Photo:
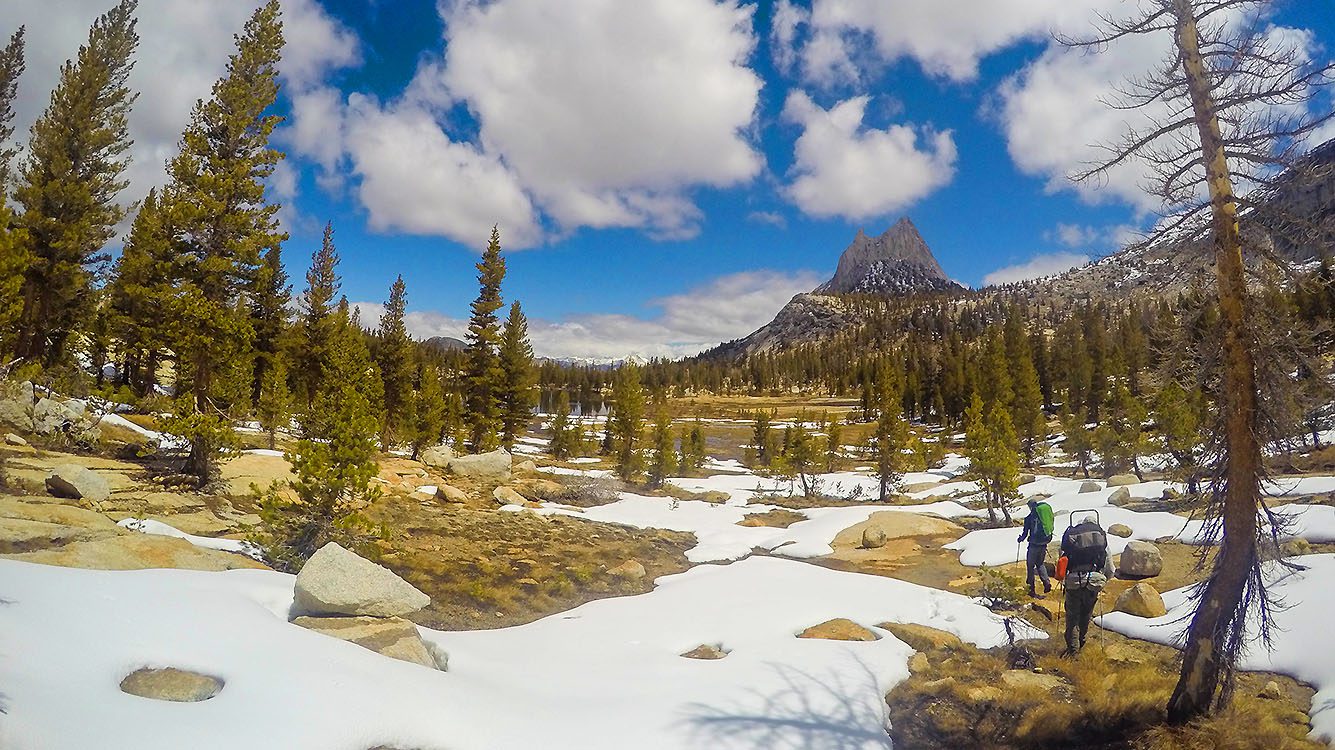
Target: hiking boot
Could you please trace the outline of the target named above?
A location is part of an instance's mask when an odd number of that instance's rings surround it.
[[[1028,596],[1035,598],[1039,598],[1039,596],[1036,592],[1035,587],[1031,586],[1028,589]]]
[[[1050,582],[1044,581],[1043,586],[1044,584],[1044,593],[1046,594],[1052,592],[1052,587]]]

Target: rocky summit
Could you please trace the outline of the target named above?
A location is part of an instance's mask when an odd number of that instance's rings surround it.
[[[834,276],[815,290],[814,294],[865,294],[891,296],[904,296],[920,293],[946,292],[962,290],[961,286],[948,278],[910,218],[904,217],[878,237],[872,237],[859,230],[853,241],[842,253]]]

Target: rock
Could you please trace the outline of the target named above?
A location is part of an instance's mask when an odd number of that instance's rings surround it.
[[[92,532],[85,528],[20,518],[0,518],[0,554],[12,555],[26,553],[53,548],[61,548],[74,542],[90,540],[117,533],[113,531]]]
[[[722,649],[721,645],[703,644],[691,650],[679,655],[686,658],[705,660],[716,660],[724,658],[728,655],[728,651]]]
[[[1108,534],[1124,538],[1129,538],[1132,533],[1132,529],[1124,524],[1116,523],[1108,527]]]
[[[901,623],[883,622],[876,626],[890,632],[898,639],[904,642],[916,651],[925,651],[963,646],[963,642],[959,637],[949,632],[928,626],[911,623]]]
[[[798,634],[797,638],[851,641],[874,641],[880,639],[877,635],[863,626],[844,618],[836,618],[810,627]]]
[[[887,536],[884,530],[877,527],[868,527],[863,530],[862,534],[861,547],[865,549],[872,549],[884,547],[887,542]]]
[[[15,399],[0,399],[0,423],[8,424],[23,431],[32,431],[35,426],[30,412],[30,401],[26,403]]]
[[[1179,491],[1171,487],[1166,487],[1161,494],[1161,500],[1167,501],[1181,497]]]
[[[433,669],[437,668],[436,660],[428,649],[417,628],[412,622],[398,617],[319,617],[302,616],[292,619],[293,624],[336,638],[353,643],[385,656],[421,665]]]
[[[41,435],[48,435],[58,432],[69,431],[82,415],[81,411],[76,411],[53,399],[44,397],[37,401],[32,410],[32,429]]]
[[[108,482],[96,473],[82,466],[75,464],[61,464],[54,467],[45,482],[48,491],[54,496],[72,499],[83,499],[94,503],[103,501],[109,497],[111,491]]]
[[[999,701],[1002,697],[1002,692],[1000,688],[992,686],[977,686],[964,689],[964,697],[971,702],[976,703],[983,703]]]
[[[125,677],[120,684],[121,691],[133,695],[158,700],[178,702],[197,702],[207,700],[218,694],[224,686],[224,682],[218,678],[194,672],[170,667],[161,669],[149,668],[138,669]]]
[[[1290,557],[1310,554],[1312,551],[1312,546],[1306,539],[1300,538],[1294,538],[1282,542],[1280,546],[1280,551],[1283,556]]]
[[[550,500],[560,497],[565,491],[565,485],[549,479],[533,478],[524,481],[521,486],[525,494],[531,497]]]
[[[13,433],[7,433],[5,436],[5,443],[12,446],[27,446],[28,442],[20,436]]]
[[[447,470],[454,475],[499,483],[509,481],[512,469],[512,456],[502,448],[488,453],[455,457],[448,462]]]
[[[915,652],[908,662],[908,668],[911,673],[918,674],[927,671],[930,667],[930,663],[926,655],[920,652]]]
[[[242,555],[198,547],[183,539],[159,535],[136,533],[123,533],[112,536],[86,530],[72,541],[36,551],[7,555],[11,559],[56,566],[104,570],[132,570],[158,568],[167,568],[212,571],[239,569],[268,569],[262,564]],[[86,541],[81,538],[89,535],[96,537]],[[0,527],[6,522],[0,518]]]
[[[1009,691],[1026,689],[1048,694],[1056,690],[1070,687],[1068,682],[1057,675],[1035,672],[1027,670],[1008,670],[1001,675],[1002,687]]]
[[[1106,644],[1103,649],[1105,655],[1110,661],[1135,664],[1142,664],[1150,661],[1151,656],[1135,645],[1136,641],[1114,641]]]
[[[441,484],[437,486],[437,490],[436,497],[451,503],[462,503],[468,501],[468,495],[464,491],[450,485]]]
[[[1103,489],[1102,485],[1095,481],[1083,481],[1079,488],[1079,493],[1088,493],[1097,492]]]
[[[1117,474],[1107,479],[1107,486],[1112,487],[1119,487],[1138,484],[1141,482],[1135,474]]]
[[[442,469],[447,468],[451,459],[455,457],[452,449],[446,445],[437,445],[426,449],[420,455],[420,460],[427,465]]]
[[[526,459],[518,464],[513,468],[517,471],[530,473],[537,471],[537,466],[535,462],[529,459]]]
[[[331,541],[323,546],[303,566],[296,577],[292,615],[340,615],[396,617],[420,610],[432,603],[428,596],[386,568],[366,560]]]
[[[1161,617],[1167,613],[1165,605],[1158,591],[1148,583],[1141,582],[1136,584],[1119,595],[1114,607],[1115,611],[1123,612],[1140,617],[1149,618]]]
[[[1161,553],[1153,543],[1142,541],[1130,541],[1120,557],[1119,566],[1119,573],[1124,576],[1131,577],[1150,577],[1159,575],[1162,571],[1163,562]]]
[[[67,503],[46,501],[42,498],[27,500],[15,497],[0,496],[0,518],[21,519],[68,526],[116,534],[121,533],[120,528],[108,517],[98,512],[78,507]]]
[[[921,686],[925,692],[938,693],[943,692],[952,688],[957,684],[956,678],[948,676],[940,679],[924,682]]]
[[[1283,700],[1284,694],[1282,689],[1277,681],[1272,680],[1267,682],[1263,689],[1257,696],[1263,699],[1274,700]]]
[[[525,505],[530,501],[510,487],[499,486],[495,488],[492,493],[495,500],[502,505]]]
[[[609,575],[630,580],[638,580],[644,578],[646,574],[646,570],[642,564],[637,560],[631,559],[607,571]]]
[[[1017,479],[1018,484],[1022,485],[1034,482],[1036,479],[1035,475],[1029,473],[1025,473],[1019,475]]]
[[[1115,505],[1121,505],[1130,502],[1131,498],[1129,488],[1122,486],[1109,494],[1108,503]]]

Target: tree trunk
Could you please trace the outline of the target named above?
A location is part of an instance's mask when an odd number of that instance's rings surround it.
[[[1223,400],[1226,448],[1222,509],[1223,535],[1218,555],[1188,631],[1180,677],[1168,705],[1168,721],[1180,725],[1211,710],[1232,668],[1226,646],[1236,628],[1245,627],[1241,605],[1250,573],[1256,561],[1257,509],[1259,490],[1260,450],[1253,430],[1257,404],[1254,361],[1245,327],[1245,289],[1241,240],[1237,218],[1237,205],[1224,151],[1209,80],[1200,52],[1191,0],[1174,0],[1176,36],[1199,133],[1206,167],[1215,238],[1217,288],[1223,341]]]

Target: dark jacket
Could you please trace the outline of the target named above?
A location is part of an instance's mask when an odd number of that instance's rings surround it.
[[[1086,522],[1069,528],[1064,532],[1061,544],[1061,554],[1068,558],[1068,572],[1078,572],[1103,571],[1107,560],[1107,537],[1102,527],[1093,522]]]
[[[1019,541],[1029,540],[1029,546],[1046,546],[1052,541],[1052,534],[1045,529],[1036,507],[1031,509],[1023,522],[1022,532],[1019,537]]]

